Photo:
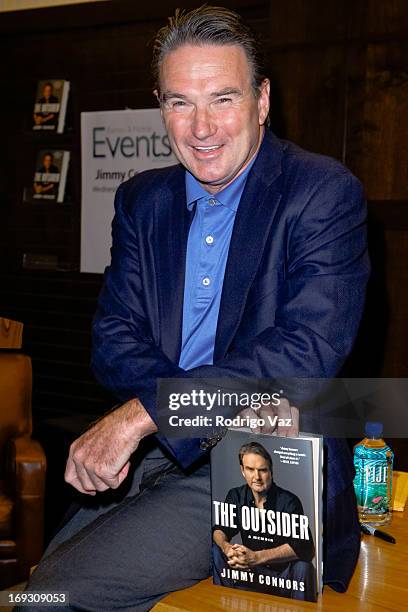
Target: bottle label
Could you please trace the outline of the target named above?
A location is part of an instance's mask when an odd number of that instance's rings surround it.
[[[360,458],[359,460],[355,461],[356,473],[354,484],[358,506],[360,511],[362,510],[366,513],[379,514],[388,512],[390,504],[388,483],[389,481],[389,465],[383,461],[364,459]]]

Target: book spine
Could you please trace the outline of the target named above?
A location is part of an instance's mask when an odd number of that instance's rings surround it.
[[[58,122],[57,133],[63,133],[64,130],[66,113],[70,86],[69,80],[64,82],[63,90],[60,107],[59,117]]]
[[[61,166],[60,181],[58,191],[57,202],[61,204],[64,200],[66,181],[70,156],[70,152],[65,150]]]

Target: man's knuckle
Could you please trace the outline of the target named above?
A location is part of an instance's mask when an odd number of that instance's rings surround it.
[[[98,466],[95,471],[96,475],[101,479],[106,482],[106,481],[110,481],[112,479],[112,475],[110,471],[107,467],[102,465],[103,466]]]

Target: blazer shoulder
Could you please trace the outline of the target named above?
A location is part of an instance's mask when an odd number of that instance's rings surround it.
[[[301,179],[304,184],[308,183],[313,184],[324,182],[330,180],[341,180],[345,178],[353,182],[360,183],[359,179],[353,175],[351,171],[343,164],[338,160],[332,157],[308,151],[289,141],[280,140],[283,152],[283,166],[284,174],[287,174],[292,181],[294,178]]]
[[[152,169],[141,172],[121,184],[116,193],[116,201],[120,200],[128,212],[133,211],[135,206],[139,207],[145,202],[151,202],[153,198],[160,196],[167,188],[169,184],[175,181],[179,182],[184,180],[184,169],[179,163],[178,164],[158,169]]]
[[[282,173],[280,179],[280,187],[285,197],[287,215],[292,216],[295,221],[306,211],[314,217],[318,215],[327,215],[339,210],[340,204],[342,210],[358,210],[365,216],[365,198],[363,185],[357,177],[339,161],[331,157],[307,151],[292,143],[283,141]]]

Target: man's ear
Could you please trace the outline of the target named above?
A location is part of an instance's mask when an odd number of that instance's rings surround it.
[[[160,112],[163,120],[163,115],[161,103],[160,94],[158,89],[154,89],[153,92],[153,93],[157,100],[159,104]]]
[[[262,125],[266,122],[269,113],[270,105],[270,83],[269,79],[264,79],[260,87],[259,91],[258,104],[259,124]]]

